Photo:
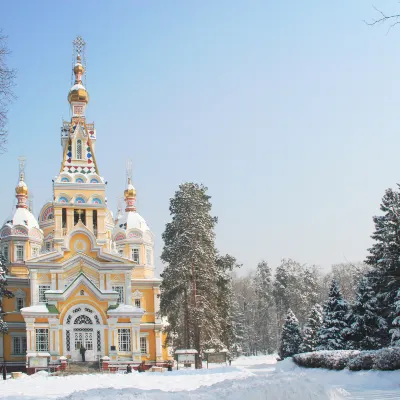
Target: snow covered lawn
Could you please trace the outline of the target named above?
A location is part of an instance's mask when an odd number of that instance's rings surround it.
[[[355,372],[345,371],[331,371],[319,369],[306,369],[298,367],[289,359],[276,364],[274,356],[259,356],[257,357],[242,357],[232,363],[231,367],[212,366],[209,370],[182,370],[164,373],[133,373],[129,375],[119,374],[112,375],[105,374],[79,375],[64,377],[50,377],[42,375],[27,377],[17,380],[0,381],[0,398],[6,400],[42,400],[53,399],[76,400],[96,400],[115,399],[120,400],[157,399],[227,399],[231,400],[242,399],[250,400],[257,399],[277,400],[372,399],[389,399],[400,398],[400,371],[388,372],[366,371]]]

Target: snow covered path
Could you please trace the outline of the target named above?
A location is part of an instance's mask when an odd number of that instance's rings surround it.
[[[133,373],[129,375],[119,374],[99,374],[62,377],[33,376],[17,380],[0,381],[0,399],[9,400],[46,400],[51,399],[74,400],[104,400],[108,399],[127,400],[139,399],[158,400],[171,400],[194,399],[209,400],[213,399],[224,400],[254,399],[279,400],[342,400],[346,399],[357,400],[383,400],[400,399],[400,371],[387,372],[368,371],[364,372],[334,371],[298,368],[290,359],[276,364],[273,356],[260,356],[258,357],[243,357],[233,362],[231,367],[214,366],[208,370],[182,370],[165,373]]]

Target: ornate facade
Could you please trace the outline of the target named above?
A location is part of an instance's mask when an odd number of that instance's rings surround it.
[[[10,369],[28,365],[30,357],[45,356],[55,363],[61,356],[80,361],[79,348],[85,346],[86,360],[91,361],[103,356],[109,356],[113,362],[130,360],[134,362],[168,360],[167,349],[163,347],[162,323],[158,316],[160,279],[154,276],[154,236],[143,218],[137,213],[135,205],[136,191],[129,178],[124,195],[126,205],[124,213],[118,212],[116,219],[108,208],[106,200],[106,181],[101,177],[95,154],[97,136],[94,124],[86,121],[86,111],[89,95],[81,80],[85,70],[81,57],[82,42],[73,68],[75,82],[68,94],[72,117],[70,121],[64,121],[61,130],[61,141],[63,152],[61,167],[53,182],[53,201],[44,205],[37,220],[28,207],[28,191],[22,167],[16,191],[17,204],[13,216],[6,221],[0,231],[0,249],[9,262],[9,286],[16,297],[2,301],[10,333],[0,338],[0,351]]]

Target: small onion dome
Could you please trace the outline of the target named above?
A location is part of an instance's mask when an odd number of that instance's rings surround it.
[[[81,75],[83,74],[85,70],[82,64],[81,63],[81,59],[80,55],[78,55],[77,60],[77,62],[74,67],[74,74],[76,75],[80,74]]]
[[[68,95],[68,99],[69,103],[76,102],[83,102],[88,103],[89,101],[89,97],[88,93],[86,89],[82,84],[78,83],[71,87]]]
[[[18,184],[15,190],[17,195],[23,195],[27,196],[28,194],[28,188],[26,184],[23,179],[23,174],[21,174],[19,183]]]
[[[128,186],[126,190],[124,192],[124,197],[126,198],[131,197],[135,197],[136,195],[136,190],[132,184],[130,178],[128,178]]]

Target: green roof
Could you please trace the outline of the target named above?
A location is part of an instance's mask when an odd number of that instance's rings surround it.
[[[59,314],[59,312],[55,305],[47,304],[46,303],[47,308],[49,312],[49,313],[54,314]]]
[[[107,311],[112,310],[118,308],[119,304],[115,304],[117,305],[110,305]]]

